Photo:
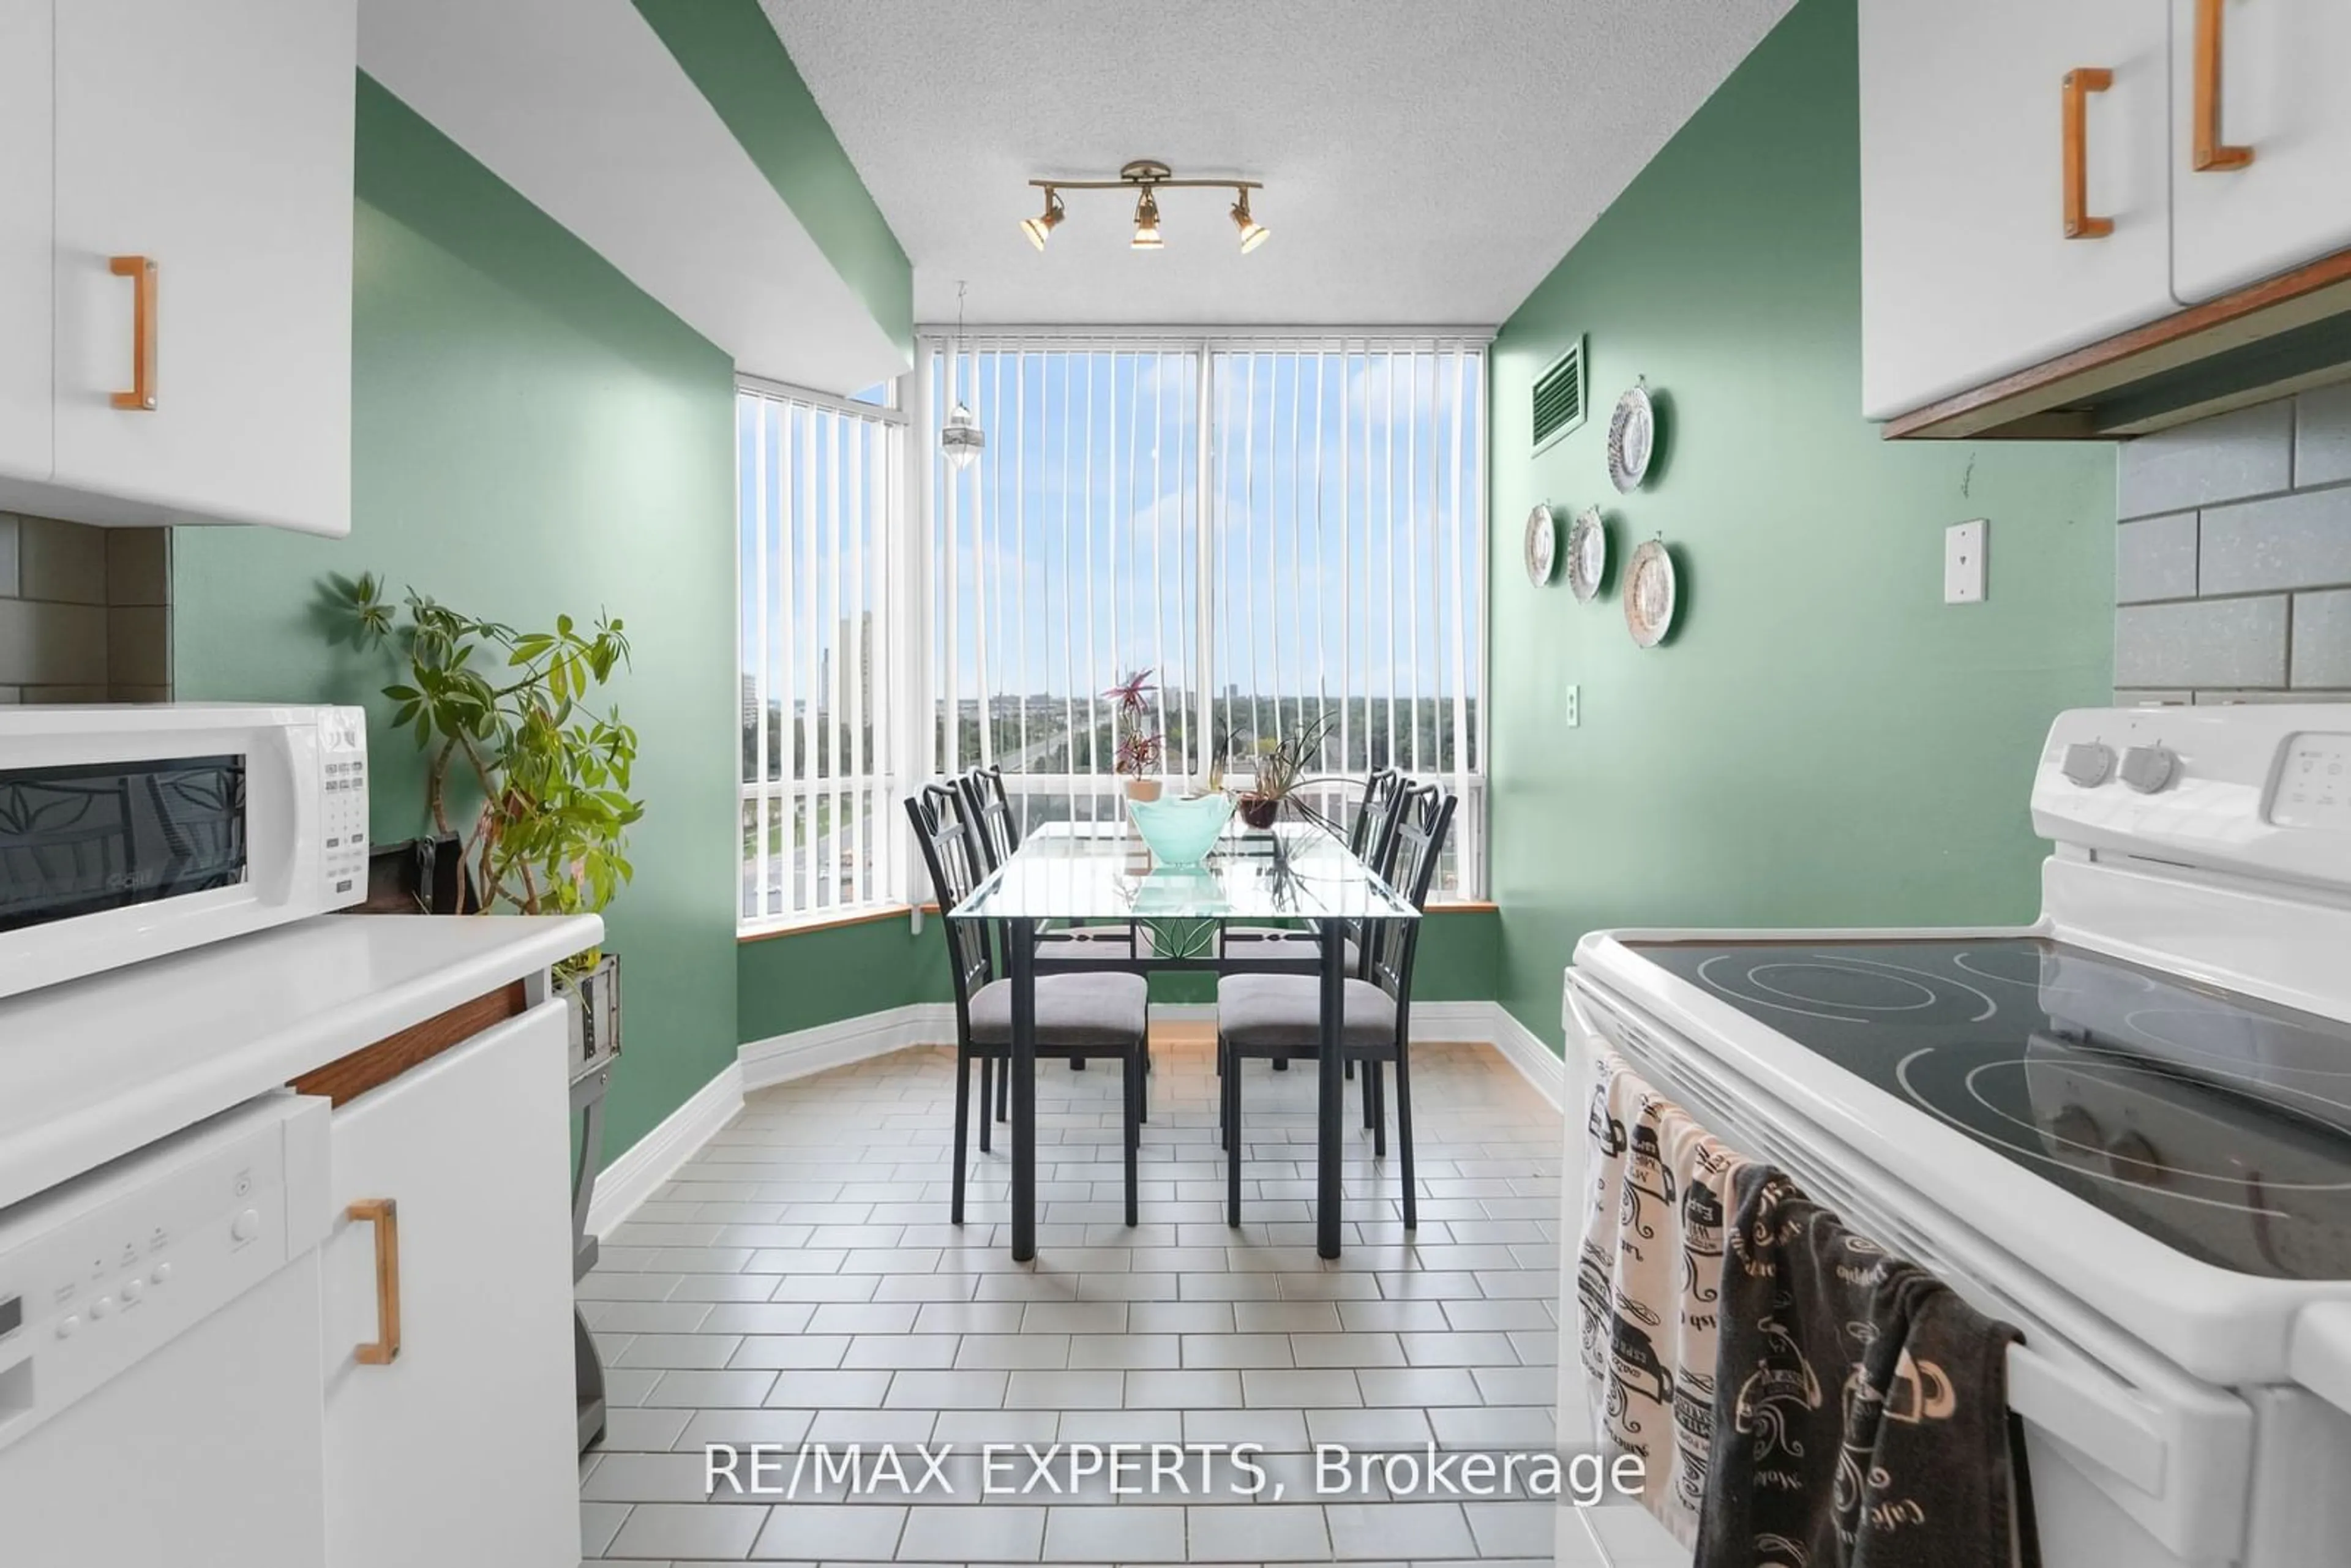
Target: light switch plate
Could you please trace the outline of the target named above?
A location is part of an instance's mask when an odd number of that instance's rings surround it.
[[[1988,520],[1979,519],[1950,526],[1945,530],[1944,602],[1950,604],[1979,603],[1986,599],[1986,560],[1988,547]]]
[[[1573,728],[1580,725],[1580,685],[1570,683],[1566,687],[1562,713],[1565,727]]]

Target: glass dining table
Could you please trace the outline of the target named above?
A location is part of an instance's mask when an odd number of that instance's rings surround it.
[[[1341,1049],[1346,936],[1361,923],[1418,919],[1415,907],[1330,832],[1301,826],[1246,832],[1236,821],[1198,867],[1156,866],[1135,832],[1124,822],[1061,822],[1040,825],[947,918],[999,925],[1010,991],[1011,1253],[1020,1262],[1036,1252],[1036,988],[1039,941],[1054,929],[1084,924],[1131,922],[1150,935],[1128,956],[1054,956],[1051,973],[1087,969],[1134,972],[1290,973],[1319,976],[1321,1033],[1318,1055],[1317,1251],[1327,1260],[1341,1255],[1343,1061]],[[1293,925],[1312,940],[1222,942],[1215,935],[1228,923]],[[1077,952],[1101,945],[1071,943]]]

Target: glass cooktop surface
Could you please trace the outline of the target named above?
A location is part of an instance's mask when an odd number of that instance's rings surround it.
[[[2043,938],[1802,943],[1630,942],[1628,948],[1761,1023],[2161,1241],[2219,1267],[2283,1279],[2351,1278],[2351,1025],[2209,987]]]

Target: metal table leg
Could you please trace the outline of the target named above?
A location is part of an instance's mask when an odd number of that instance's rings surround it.
[[[1008,967],[1011,991],[1011,1040],[1008,1068],[1011,1077],[1011,1255],[1015,1261],[1027,1262],[1035,1258],[1036,1075],[1035,922],[1017,919],[1009,921]]]
[[[1343,1208],[1341,1127],[1343,1115],[1343,921],[1327,920],[1319,923],[1321,936],[1318,1147],[1316,1218],[1318,1256],[1336,1260],[1341,1254]]]

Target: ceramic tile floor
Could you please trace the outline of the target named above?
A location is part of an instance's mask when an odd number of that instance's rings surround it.
[[[590,1561],[989,1563],[1552,1563],[1644,1567],[1672,1561],[1665,1538],[1622,1507],[1562,1515],[1546,1500],[1388,1500],[1379,1490],[1314,1502],[1310,1443],[1341,1442],[1383,1449],[1549,1449],[1554,1442],[1561,1117],[1489,1047],[1422,1044],[1414,1055],[1421,1195],[1418,1233],[1401,1228],[1394,1157],[1376,1161],[1360,1131],[1346,1168],[1346,1255],[1327,1264],[1312,1251],[1312,1072],[1249,1065],[1243,1228],[1225,1227],[1209,1039],[1203,1029],[1180,1025],[1158,1033],[1138,1228],[1122,1225],[1116,1071],[1048,1064],[1040,1075],[1039,1257],[1018,1266],[1006,1250],[1007,1153],[974,1154],[967,1224],[948,1225],[953,1053],[914,1050],[753,1093],[741,1114],[611,1237],[579,1294],[609,1364],[609,1434],[581,1463],[583,1535]],[[1114,1497],[1097,1480],[1068,1493],[973,1499],[977,1444],[1256,1442],[1287,1500],[1215,1494]],[[957,1499],[847,1498],[836,1484],[813,1501],[704,1497],[705,1443],[803,1445],[956,1444]]]

